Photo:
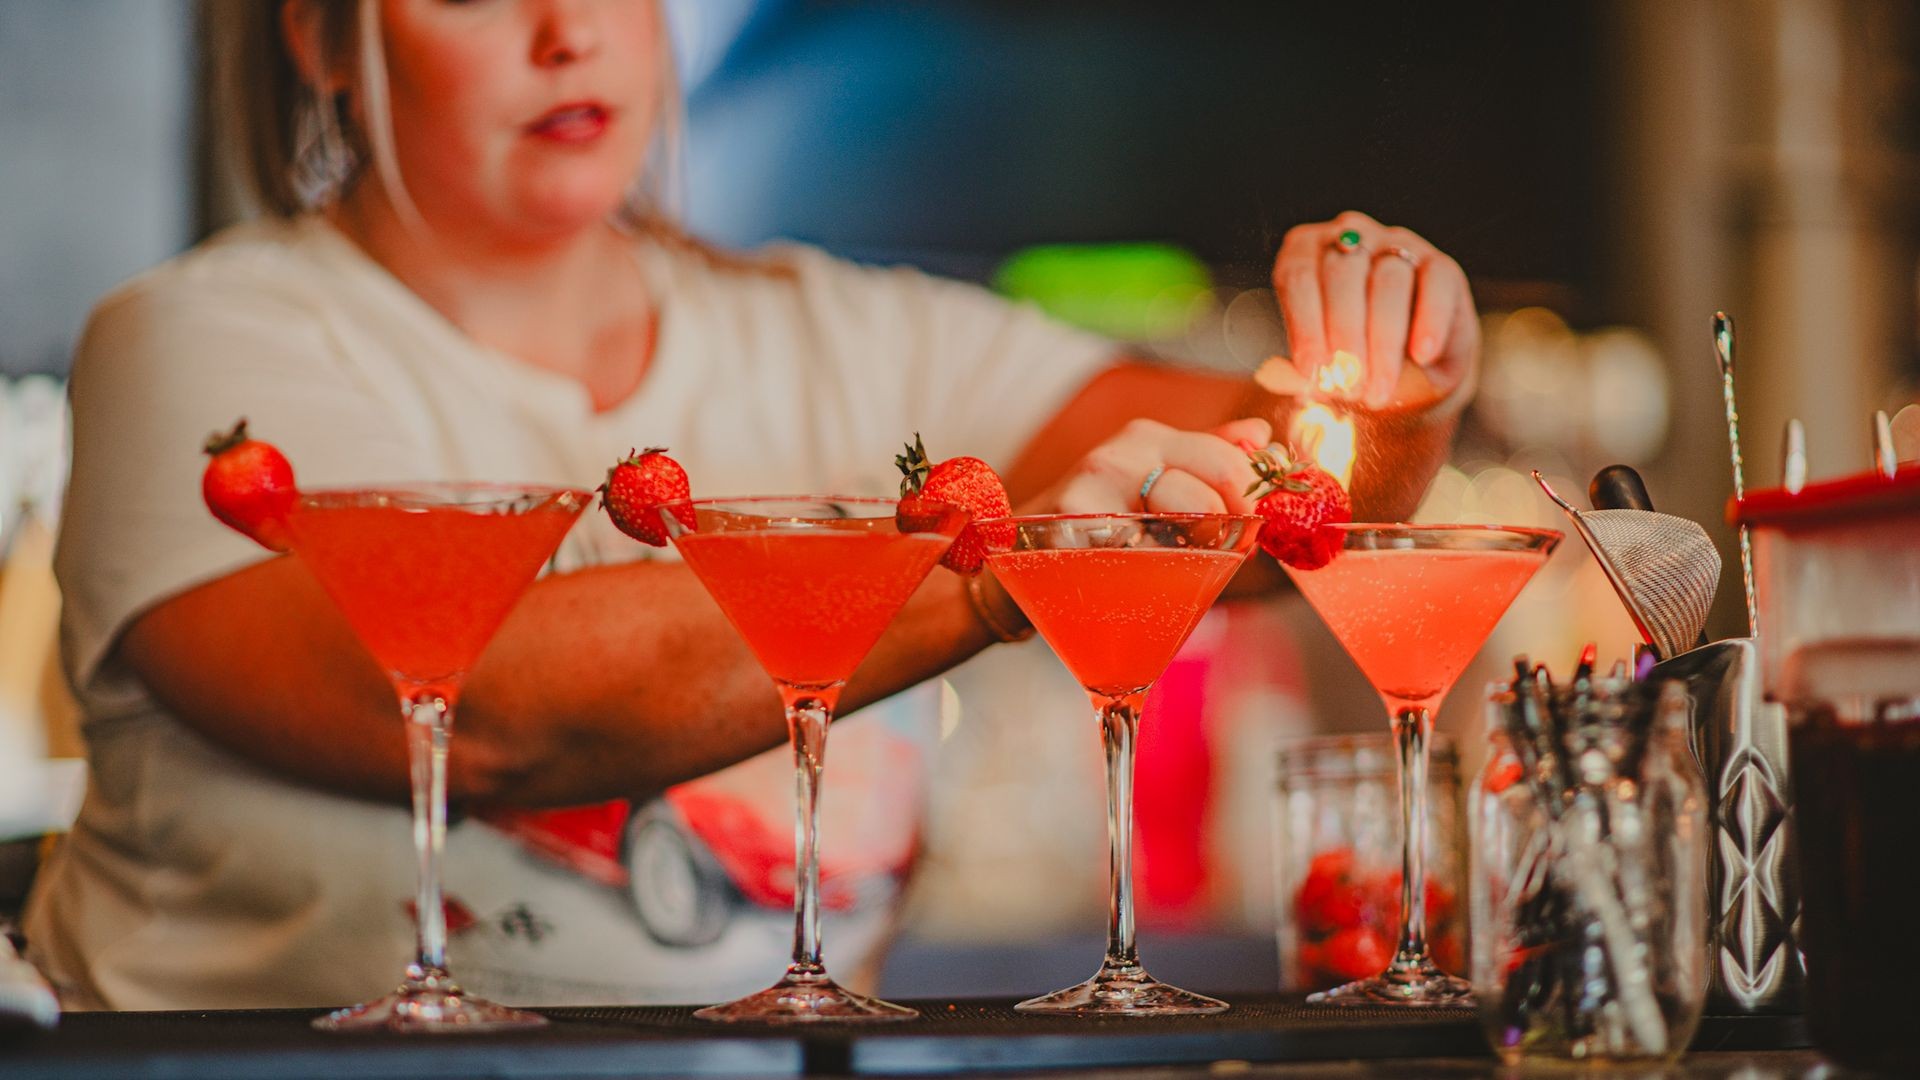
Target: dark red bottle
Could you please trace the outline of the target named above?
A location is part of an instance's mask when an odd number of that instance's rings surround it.
[[[1920,969],[1920,698],[1898,701],[1813,701],[1793,705],[1790,739],[1803,895],[1802,941],[1808,962],[1807,1015],[1815,1041],[1825,1054],[1850,1067],[1920,1075],[1920,1040],[1914,1037],[1914,980]]]

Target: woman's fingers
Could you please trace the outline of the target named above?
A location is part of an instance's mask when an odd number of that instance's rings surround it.
[[[1274,265],[1274,283],[1293,349],[1293,366],[1314,384],[1317,370],[1342,351],[1360,361],[1361,382],[1346,391],[1377,409],[1390,403],[1407,359],[1428,369],[1430,381],[1439,376],[1463,377],[1478,350],[1472,301],[1465,275],[1456,262],[1410,229],[1386,226],[1364,214],[1348,211],[1329,221],[1299,226],[1289,231]],[[1342,244],[1355,236],[1358,244]]]
[[[1123,513],[1149,509],[1159,512],[1251,512],[1252,501],[1244,494],[1253,477],[1244,445],[1263,446],[1272,434],[1268,421],[1250,417],[1223,425],[1212,433],[1181,431],[1161,423],[1142,419],[1129,422],[1121,432],[1089,453],[1061,488],[1054,507],[1060,513]]]
[[[1276,260],[1273,277],[1276,294],[1286,326],[1294,368],[1310,382],[1318,368],[1328,359],[1323,313],[1320,260],[1328,239],[1323,234],[1325,226],[1302,226],[1290,231]]]
[[[1166,467],[1154,483],[1143,509],[1158,513],[1223,513],[1228,509],[1219,492],[1205,482],[1181,469]]]
[[[1418,271],[1408,349],[1410,357],[1421,366],[1430,366],[1444,354],[1461,306],[1469,303],[1464,274],[1450,258],[1437,253],[1421,264]]]
[[[1193,432],[1170,432],[1162,446],[1162,461],[1171,469],[1176,469],[1197,479],[1219,495],[1226,510],[1235,513],[1250,513],[1254,502],[1244,493],[1254,478],[1246,450],[1212,434]]]
[[[1331,357],[1343,352],[1358,359],[1363,373],[1368,367],[1367,329],[1368,281],[1371,261],[1365,248],[1345,252],[1330,244],[1322,256],[1322,281],[1327,342]],[[1363,386],[1344,388],[1357,395]]]
[[[1407,351],[1414,286],[1414,267],[1407,259],[1391,252],[1375,257],[1368,283],[1367,306],[1367,359],[1364,398],[1370,406],[1378,408],[1390,401]]]
[[[1214,429],[1211,434],[1248,453],[1263,447],[1272,441],[1273,432],[1272,425],[1268,420],[1260,418],[1241,418],[1222,425]]]

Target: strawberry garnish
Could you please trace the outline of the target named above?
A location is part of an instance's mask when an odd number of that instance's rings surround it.
[[[650,546],[666,546],[669,536],[659,508],[662,504],[684,501],[690,497],[690,487],[686,471],[662,448],[649,448],[643,451],[632,451],[608,470],[607,479],[598,489],[602,507],[619,530]],[[695,528],[696,518],[692,506],[678,505],[669,511],[688,532]]]
[[[961,531],[940,561],[950,569],[967,576],[979,572],[988,551],[1006,550],[1013,545],[1014,527],[1005,521],[981,527],[978,523],[987,519],[1008,517],[1013,509],[1001,479],[989,464],[975,457],[955,457],[930,465],[919,433],[894,461],[903,474],[897,524],[902,532],[925,531],[931,527],[931,515],[915,507],[922,502],[945,503],[969,511],[973,520]]]
[[[1339,531],[1328,526],[1352,521],[1352,499],[1333,476],[1313,463],[1290,461],[1264,449],[1249,454],[1257,479],[1245,492],[1249,497],[1262,491],[1254,509],[1265,519],[1258,538],[1262,548],[1283,564],[1308,571],[1324,566],[1338,553],[1343,539]]]
[[[210,459],[203,473],[203,497],[210,510],[220,521],[271,550],[283,552],[289,549],[284,523],[297,495],[292,467],[284,455],[273,445],[249,437],[244,417],[230,432],[211,434],[202,447]]]

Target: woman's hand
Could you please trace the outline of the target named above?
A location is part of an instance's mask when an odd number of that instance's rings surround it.
[[[1208,432],[1184,431],[1151,419],[1135,419],[1087,454],[1033,507],[1023,508],[1023,512],[1090,513],[1156,512],[1161,513],[1251,513],[1253,501],[1244,493],[1254,477],[1244,445],[1265,446],[1271,437],[1271,427],[1265,419],[1238,419]]]
[[[1458,263],[1409,229],[1383,225],[1364,213],[1348,210],[1330,221],[1300,225],[1287,232],[1273,268],[1273,281],[1291,342],[1293,365],[1309,386],[1353,397],[1374,410],[1396,403],[1448,396],[1474,375],[1480,347],[1479,325],[1467,278]],[[1332,386],[1323,385],[1319,372],[1342,352],[1358,361],[1357,379],[1349,385],[1335,372]],[[1424,373],[1427,388],[1407,377]]]

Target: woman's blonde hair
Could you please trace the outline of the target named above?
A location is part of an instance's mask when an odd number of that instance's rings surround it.
[[[326,204],[373,168],[401,213],[418,219],[398,171],[388,104],[384,48],[378,20],[378,0],[297,0],[311,5],[323,68],[339,58],[351,58],[351,97],[359,103],[358,123],[344,93],[333,94],[309,84],[283,34],[281,12],[288,0],[211,0],[208,11],[216,124],[242,180],[261,210],[279,217],[294,217]],[[661,76],[655,144],[621,211],[625,224],[645,232],[680,235],[673,221],[678,202],[683,107],[668,35],[661,26],[658,65]]]

